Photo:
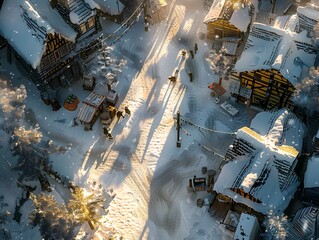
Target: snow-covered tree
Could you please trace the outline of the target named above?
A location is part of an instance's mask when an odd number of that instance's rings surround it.
[[[82,223],[86,222],[87,221],[91,228],[91,229],[95,229],[95,224],[99,222],[100,216],[99,209],[104,205],[102,205],[105,200],[102,196],[95,196],[93,193],[91,194],[86,195],[84,189],[77,187],[76,187],[68,204],[68,208],[72,211],[76,221]]]
[[[37,196],[31,193],[30,197],[32,200],[35,207],[35,210],[30,213],[29,217],[32,225],[34,226],[38,225],[40,229],[41,236],[45,239],[63,239],[68,240],[74,239],[74,228],[76,227],[76,223],[73,219],[73,215],[69,212],[64,204],[59,204],[52,195],[41,194]]]
[[[51,141],[42,141],[42,134],[38,125],[33,128],[27,129],[21,126],[17,127],[13,130],[13,134],[11,140],[11,149],[14,155],[18,155],[18,161],[17,166],[13,168],[21,172],[21,178],[30,179],[34,179],[42,175],[42,170],[46,171],[51,169],[51,166],[49,162],[49,158],[50,154],[55,153],[63,153],[66,151],[66,147],[57,146]]]
[[[7,81],[4,81],[0,79],[0,87],[1,91],[0,98],[0,106],[1,112],[4,116],[3,120],[4,121],[0,122],[1,126],[5,131],[10,133],[13,129],[21,124],[21,120],[24,118],[25,108],[25,99],[27,95],[26,88],[22,85],[18,88],[13,89],[9,87]]]
[[[210,68],[213,72],[215,74],[220,78],[222,78],[226,80],[228,79],[232,69],[234,60],[232,57],[225,55],[226,54],[226,50],[227,49],[223,48],[218,52],[217,52],[214,50],[211,51],[206,59],[210,67]]]
[[[26,129],[23,127],[19,127],[15,128],[12,138],[11,147],[13,154],[18,156],[18,161],[17,166],[13,169],[20,171],[22,177],[18,180],[25,179],[33,179],[37,178],[42,175],[42,167],[49,164],[49,157],[48,153],[36,144],[39,144],[41,140],[42,136],[38,126],[36,128]]]
[[[286,215],[282,214],[279,215],[275,213],[275,211],[271,209],[268,213],[266,218],[263,223],[266,229],[265,231],[266,231],[264,235],[264,239],[270,240],[277,239],[286,239],[288,230],[289,228],[289,223],[288,218]]]
[[[301,83],[296,86],[296,88],[293,100],[295,104],[306,110],[309,114],[311,114],[316,111],[319,112],[319,69],[314,67],[312,67],[309,72],[309,76],[303,79]]]

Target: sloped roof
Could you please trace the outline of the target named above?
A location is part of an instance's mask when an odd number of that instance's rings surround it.
[[[86,3],[93,9],[98,9],[111,15],[118,15],[123,12],[123,11],[125,7],[120,0],[85,0]]]
[[[296,176],[292,170],[293,170],[298,152],[294,147],[284,145],[295,140],[302,144],[302,140],[304,133],[304,127],[296,117],[289,111],[283,109],[276,112],[268,112],[269,116],[267,117],[262,113],[257,114],[252,123],[251,128],[245,127],[238,130],[236,138],[241,139],[246,142],[255,149],[253,153],[240,156],[229,162],[224,166],[214,186],[215,191],[231,197],[234,201],[243,203],[259,212],[266,214],[270,207],[273,206],[282,212],[287,207],[292,196],[298,185],[298,181]],[[261,202],[252,201],[239,195],[230,189],[241,189]],[[286,169],[290,169],[285,174],[279,165],[284,165]],[[289,186],[285,184],[285,179],[291,178],[291,183]],[[286,131],[294,132],[294,134],[284,135]]]
[[[297,14],[301,14],[308,17],[309,18],[315,21],[316,22],[318,22],[319,20],[319,14],[318,10],[317,10],[313,8],[312,9],[309,5],[307,6],[298,6],[297,10]]]
[[[295,32],[297,27],[298,23],[299,20],[297,15],[295,14],[293,15],[288,15],[280,16],[276,17],[275,21],[273,25],[273,27],[278,29],[287,30],[294,32]]]
[[[223,0],[215,0],[212,5],[209,11],[204,20],[204,23],[207,23],[212,22],[219,19],[223,19],[227,20],[242,32],[246,32],[249,24],[251,22],[252,16],[253,6],[250,2],[250,1],[243,0],[240,2],[235,2]]]
[[[304,66],[310,67],[314,65],[316,54],[315,49],[310,38],[308,38],[306,32],[297,33],[287,30],[280,29],[262,24],[263,23],[254,23],[251,31],[248,37],[245,48],[240,58],[235,65],[235,70],[239,72],[263,69],[274,69],[279,71],[291,84],[296,85],[302,76],[302,73]]]
[[[59,34],[70,41],[74,41],[77,33],[67,24],[64,21],[57,11],[51,8],[48,1],[32,0],[4,0],[2,8],[0,12],[0,32],[3,37],[7,39],[8,43],[19,53],[19,55],[35,69],[40,63],[42,57],[46,49],[46,45],[45,43],[47,35],[56,33]]]
[[[299,18],[299,25],[301,30],[306,30],[309,32],[311,32],[314,28],[314,27],[319,21],[319,2],[317,6],[313,4],[306,4],[308,5],[304,7],[300,6],[297,9],[297,14]]]

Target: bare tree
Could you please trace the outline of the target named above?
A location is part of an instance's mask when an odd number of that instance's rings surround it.
[[[219,78],[221,81],[221,78],[228,80],[230,74],[233,67],[234,58],[226,55],[226,50],[227,49],[223,48],[221,50],[217,52],[214,50],[211,51],[206,59],[210,67],[214,74],[216,74]]]

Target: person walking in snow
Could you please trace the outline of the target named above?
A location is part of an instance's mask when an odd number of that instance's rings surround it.
[[[113,139],[113,137],[109,131],[106,127],[103,127],[103,133],[104,133],[107,138],[108,136],[108,139]]]
[[[124,109],[126,114],[131,115],[131,111],[129,110],[127,106],[126,105]]]
[[[193,50],[189,50],[190,53],[192,58],[194,58],[194,54]]]
[[[124,116],[122,111],[118,111],[117,114],[117,118],[120,119],[121,117],[125,118],[125,116]]]
[[[195,43],[194,48],[194,53],[196,54],[198,50],[198,46],[197,43]]]

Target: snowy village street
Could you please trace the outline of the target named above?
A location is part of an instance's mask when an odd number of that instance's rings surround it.
[[[213,111],[221,113],[224,122],[228,117],[218,109],[212,110],[217,106],[210,97],[207,85],[213,80],[213,76],[206,72],[204,55],[208,50],[207,45],[201,40],[199,51],[193,60],[187,52],[186,60],[182,59],[181,51],[193,48],[195,42],[199,41],[198,36],[204,16],[202,6],[191,1],[172,1],[169,20],[159,25],[150,26],[150,32],[134,34],[138,41],[131,41],[122,40],[123,48],[134,55],[138,55],[146,38],[148,52],[141,68],[137,73],[130,86],[127,94],[120,107],[129,106],[132,112],[132,116],[127,116],[116,124],[112,132],[115,140],[110,142],[106,141],[107,150],[100,149],[100,144],[105,141],[103,136],[91,149],[91,154],[86,158],[83,170],[87,171],[87,182],[98,182],[105,186],[117,186],[116,195],[108,208],[107,225],[113,227],[118,234],[126,239],[178,239],[182,236],[186,237],[191,233],[196,215],[195,198],[189,199],[182,208],[180,199],[187,197],[186,189],[188,178],[192,176],[211,160],[201,153],[200,147],[194,147],[198,154],[185,151],[183,157],[179,156],[194,140],[202,141],[203,136],[195,131],[192,138],[189,134],[182,134],[182,148],[176,148],[176,133],[173,116],[179,109],[183,115],[189,112],[188,117],[201,122],[205,125],[210,122],[208,127],[214,127],[214,117],[209,113]],[[179,65],[179,76],[175,84],[167,79]],[[213,220],[207,213],[206,217],[198,216],[204,225],[212,225]],[[192,67],[194,82],[190,83],[186,67]],[[201,233],[209,239],[213,234],[221,234],[212,229],[209,233]],[[216,162],[208,164],[216,169],[221,159],[215,156]],[[102,226],[94,235],[103,236],[104,230]],[[221,153],[227,149],[227,143],[221,147]],[[187,171],[180,171],[187,167]],[[226,138],[230,143],[230,138]]]
[[[95,155],[101,155],[102,160],[96,160],[102,162],[99,166],[93,167],[89,170],[89,181],[98,181],[105,185],[120,185],[115,197],[109,206],[108,221],[125,239],[145,239],[149,236],[159,240],[161,235],[160,228],[164,228],[169,234],[175,233],[179,224],[176,217],[178,209],[169,208],[166,216],[158,222],[153,222],[155,216],[148,216],[155,210],[148,207],[151,199],[150,192],[159,193],[163,187],[167,187],[173,176],[163,175],[168,179],[158,179],[162,184],[155,184],[151,189],[151,181],[156,169],[177,155],[178,151],[175,146],[175,133],[173,116],[179,110],[187,87],[180,81],[189,81],[187,75],[184,71],[184,62],[181,66],[180,77],[175,84],[167,80],[181,59],[181,50],[191,48],[196,40],[199,28],[202,23],[202,17],[198,11],[192,11],[196,5],[182,5],[183,1],[173,1],[170,16],[168,23],[161,26],[150,26],[150,32],[145,33],[146,38],[153,36],[149,46],[149,52],[141,69],[137,74],[130,87],[127,95],[121,105],[126,106],[133,110],[132,115],[120,121],[113,129],[114,141],[106,151]],[[135,42],[130,50],[136,54],[140,46]],[[152,199],[151,207],[157,206],[159,199]],[[202,54],[192,61],[204,60]],[[173,170],[170,164],[164,168]],[[181,181],[179,188],[187,182]],[[166,211],[164,207],[157,211]],[[154,229],[150,229],[153,225]]]

